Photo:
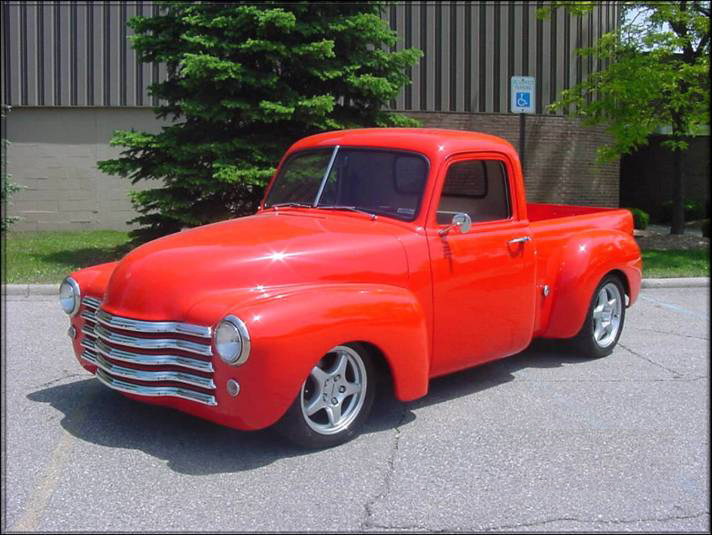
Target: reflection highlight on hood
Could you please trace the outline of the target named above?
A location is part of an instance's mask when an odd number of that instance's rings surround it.
[[[266,261],[268,260],[272,262],[284,262],[288,258],[298,256],[300,256],[304,253],[300,252],[288,253],[284,251],[274,251],[265,256],[257,257],[256,256],[255,260],[260,261]]]

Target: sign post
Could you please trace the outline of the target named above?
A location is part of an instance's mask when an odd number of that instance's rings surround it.
[[[534,77],[524,76],[511,76],[511,113],[520,113],[519,153],[522,170],[524,173],[525,161],[525,146],[526,114],[535,114],[535,91],[536,85]]]

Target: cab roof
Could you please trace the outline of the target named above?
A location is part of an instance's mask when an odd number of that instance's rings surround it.
[[[293,144],[287,152],[291,153],[295,151],[323,147],[344,146],[389,148],[422,152],[432,160],[441,159],[455,153],[478,151],[505,153],[516,158],[516,152],[511,144],[500,137],[472,131],[426,128],[369,128],[334,131],[313,135],[302,139]]]

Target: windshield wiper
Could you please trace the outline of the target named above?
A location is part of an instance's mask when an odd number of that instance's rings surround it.
[[[315,208],[321,209],[342,210],[352,211],[368,215],[371,219],[375,219],[377,217],[375,213],[366,211],[361,209],[354,206],[334,205],[319,205]]]
[[[270,205],[269,208],[290,207],[299,207],[310,208],[314,207],[310,204],[295,202],[281,202],[283,203],[278,203]]]

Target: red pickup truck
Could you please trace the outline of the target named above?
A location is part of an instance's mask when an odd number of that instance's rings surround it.
[[[78,362],[105,385],[139,401],[168,406],[236,429],[251,430],[274,425],[294,442],[309,447],[330,447],[352,438],[369,414],[379,378],[391,381],[397,398],[405,402],[427,395],[429,379],[523,351],[534,338],[572,339],[582,356],[600,357],[611,353],[623,329],[626,307],[635,302],[641,284],[641,255],[633,236],[633,220],[628,210],[526,203],[521,166],[515,149],[503,139],[479,133],[430,129],[361,129],[320,134],[297,141],[283,156],[256,215],[207,225],[157,239],[131,251],[122,260],[76,271],[60,285],[60,303],[72,322],[69,332]]]

